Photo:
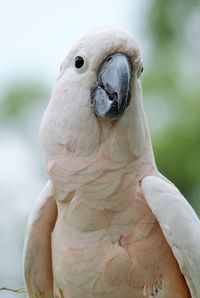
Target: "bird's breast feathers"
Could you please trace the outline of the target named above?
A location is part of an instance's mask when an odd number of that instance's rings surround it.
[[[59,289],[68,288],[71,294],[78,295],[78,290],[86,291],[87,295],[101,294],[104,297],[112,297],[113,293],[118,290],[120,284],[126,293],[132,292],[135,298],[139,296],[143,290],[146,296],[159,291],[162,287],[163,275],[171,270],[177,271],[177,264],[156,220],[145,201],[140,190],[140,185],[131,179],[131,175],[124,170],[119,170],[113,169],[113,171],[105,171],[98,176],[98,184],[95,182],[93,170],[89,182],[85,177],[85,183],[82,183],[77,191],[71,193],[63,200],[57,202],[58,206],[58,217],[52,239],[53,261],[53,269],[56,285]],[[77,179],[76,184],[84,173],[80,171],[81,175]],[[86,177],[91,172],[88,166]],[[144,284],[147,279],[149,284]]]

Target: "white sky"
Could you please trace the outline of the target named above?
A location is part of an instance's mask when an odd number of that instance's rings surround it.
[[[19,0],[15,1],[11,0],[1,1],[0,10],[0,89],[8,81],[26,77],[37,77],[39,81],[49,81],[50,83],[55,79],[60,63],[63,59],[74,42],[86,32],[95,27],[109,25],[118,27],[132,32],[138,40],[138,29],[141,23],[141,15],[140,11],[143,0],[103,0],[99,1],[91,0],[41,0]]]

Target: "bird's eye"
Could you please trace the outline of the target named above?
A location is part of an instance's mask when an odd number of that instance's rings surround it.
[[[84,60],[81,56],[77,56],[75,59],[75,67],[78,69],[82,68],[84,64]]]
[[[140,66],[137,72],[137,78],[140,78],[141,74],[142,74],[144,69],[143,66]]]

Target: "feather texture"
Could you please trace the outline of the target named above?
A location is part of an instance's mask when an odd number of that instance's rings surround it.
[[[56,219],[57,213],[56,203],[55,202],[51,195],[51,187],[49,181],[44,188],[36,201],[29,220],[27,228],[26,235],[24,250],[24,275],[26,287],[28,293],[28,297],[33,298],[53,298],[53,277],[52,272],[51,249],[51,233],[53,230]]]
[[[200,225],[200,221],[192,208],[186,200],[174,185],[170,184],[162,179],[157,177],[145,177],[142,182],[142,190],[149,205],[158,221],[163,232],[178,262],[180,269],[186,280],[191,292],[193,298],[200,298]]]

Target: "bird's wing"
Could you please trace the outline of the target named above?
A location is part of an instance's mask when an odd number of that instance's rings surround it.
[[[24,275],[27,293],[29,298],[53,298],[53,284],[52,271],[51,248],[51,234],[54,227],[57,216],[57,210],[56,203],[54,199],[51,194],[50,182],[48,182],[42,191],[37,199],[29,220],[26,234],[24,252]]]
[[[142,192],[147,202],[158,221],[165,237],[173,252],[179,265],[181,271],[185,278],[193,298],[200,298],[200,221],[196,214],[185,198],[181,194],[175,186],[158,177],[149,176],[144,178],[143,179],[141,185]]]

